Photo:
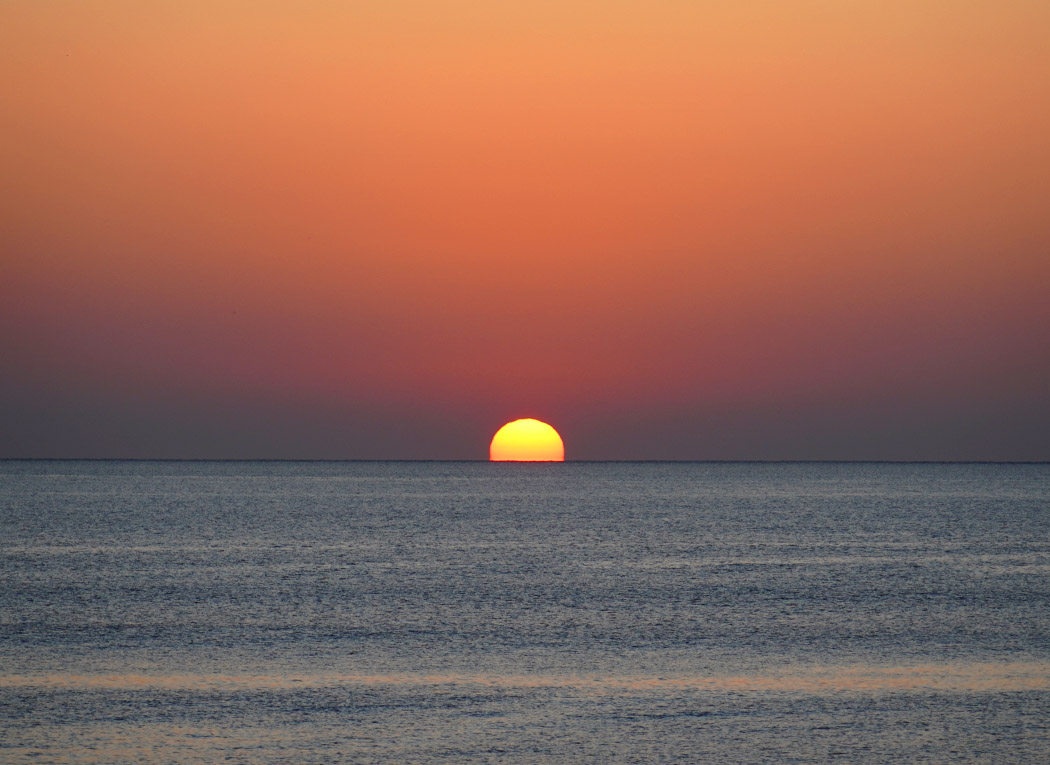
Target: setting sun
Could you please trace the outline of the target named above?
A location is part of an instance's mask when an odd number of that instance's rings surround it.
[[[497,431],[490,444],[490,461],[564,461],[564,445],[562,439],[556,430],[548,424],[534,419],[519,419],[506,424]]]

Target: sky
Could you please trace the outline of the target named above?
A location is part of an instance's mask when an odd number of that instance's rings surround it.
[[[637,459],[1050,460],[1050,5],[1043,0],[530,0],[170,1],[5,0],[0,9],[0,457],[383,459],[487,459],[490,437],[505,421],[532,416],[557,427],[570,460]]]

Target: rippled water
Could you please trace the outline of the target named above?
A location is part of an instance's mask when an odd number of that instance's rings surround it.
[[[541,762],[827,761],[1045,762],[1050,752],[1050,466],[965,464],[564,463],[8,462],[0,462],[0,761]]]

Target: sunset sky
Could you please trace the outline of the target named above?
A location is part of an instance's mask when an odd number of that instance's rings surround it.
[[[508,420],[532,416],[556,426],[569,459],[1050,459],[1050,4],[1043,0],[585,0],[116,1],[6,0],[0,11],[0,457],[487,459],[491,435]]]

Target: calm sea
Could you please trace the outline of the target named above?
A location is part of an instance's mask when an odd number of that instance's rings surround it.
[[[5,461],[0,470],[0,762],[512,762],[1050,762],[1050,465],[1014,464],[117,462]]]

